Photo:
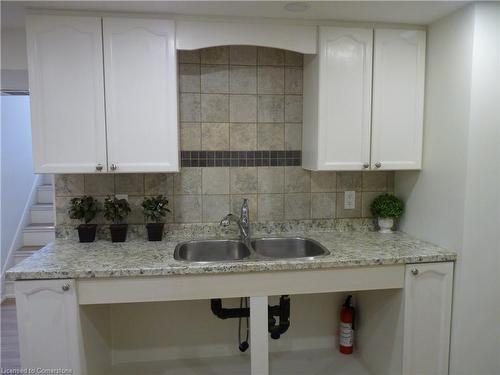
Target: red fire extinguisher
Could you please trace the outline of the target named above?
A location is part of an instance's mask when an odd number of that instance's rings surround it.
[[[352,295],[349,295],[342,306],[340,313],[339,345],[339,351],[344,354],[352,354],[353,352],[354,319],[355,315],[355,310],[351,305],[351,301]]]

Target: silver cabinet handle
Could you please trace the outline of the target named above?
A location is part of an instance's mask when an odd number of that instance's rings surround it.
[[[381,166],[381,164],[382,163],[379,162],[375,163],[375,167],[378,168],[382,167]]]
[[[412,275],[417,276],[419,274],[419,270],[415,268],[411,270]]]
[[[114,171],[118,168],[117,167],[115,164],[111,164],[110,168],[113,172]]]
[[[97,171],[101,172],[103,169],[103,165],[101,164],[97,164],[96,169]]]
[[[70,289],[70,285],[71,284],[67,283],[63,285],[62,288],[63,291],[68,291]]]
[[[367,162],[363,164],[363,168],[365,169],[369,168],[369,163]]]

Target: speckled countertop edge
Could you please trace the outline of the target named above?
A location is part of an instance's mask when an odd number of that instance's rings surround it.
[[[234,273],[303,270],[354,267],[452,261],[456,260],[456,253],[442,248],[400,232],[389,234],[382,234],[375,232],[316,232],[304,231],[292,233],[276,233],[281,236],[299,236],[313,239],[319,242],[329,250],[331,254],[313,259],[266,259],[230,262],[195,263],[176,261],[173,256],[175,247],[179,242],[194,238],[180,237],[159,242],[148,242],[141,239],[123,243],[112,243],[108,241],[99,241],[88,244],[81,244],[74,240],[58,239],[33,255],[7,271],[6,280],[53,279],[71,278],[78,279],[184,275]]]

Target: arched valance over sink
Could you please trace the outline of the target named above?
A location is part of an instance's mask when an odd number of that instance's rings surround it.
[[[251,45],[284,49],[298,52],[306,54],[315,54],[317,50],[317,26],[312,26],[277,24],[262,24],[219,22],[176,21],[176,49],[189,50],[225,45]]]

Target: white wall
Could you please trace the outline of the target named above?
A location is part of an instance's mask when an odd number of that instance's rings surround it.
[[[469,153],[468,157],[464,221],[464,229],[461,276],[458,280],[462,298],[457,298],[454,330],[456,334],[451,347],[456,356],[452,358],[452,373],[463,373],[465,365],[460,357],[471,350],[470,343],[460,338],[472,337],[481,331],[482,353],[475,358],[476,365],[483,369],[483,373],[500,373],[497,358],[500,335],[500,315],[497,309],[500,298],[500,290],[487,287],[498,285],[496,281],[499,276],[498,259],[500,252],[498,203],[500,188],[497,178],[498,167],[496,163],[500,149],[500,66],[499,62],[500,24],[500,5],[480,5],[476,7],[475,19],[470,118],[468,141]],[[469,324],[459,324],[469,320],[471,315],[475,313],[479,305],[481,314]]]
[[[29,96],[1,96],[1,189],[0,193],[1,197],[1,262],[3,271],[8,254],[17,229],[23,214],[27,201],[32,189],[36,176],[33,172],[32,158]]]
[[[1,33],[1,89],[22,90],[28,90],[27,58],[26,43],[26,34],[24,29],[2,28]]]
[[[431,26],[428,32],[427,48],[424,135],[423,165],[421,172],[396,172],[395,192],[406,198],[407,210],[401,222],[401,228],[412,233],[420,238],[430,240],[450,249],[460,249],[462,240],[461,235],[463,227],[463,214],[466,172],[464,167],[467,157],[467,138],[470,101],[470,80],[472,61],[473,7],[469,7]]]
[[[24,28],[6,28],[2,30],[2,53],[2,64],[2,69],[10,69],[27,70],[27,61],[26,38],[26,33]]]
[[[401,224],[401,230],[459,252],[455,275],[450,364],[450,374],[499,374],[500,300],[498,275],[499,269],[499,192],[500,106],[500,59],[499,55],[500,37],[500,6],[496,4],[477,4],[468,7],[431,25],[428,31],[427,54],[426,100],[423,168],[422,172],[396,173],[395,191],[406,200],[407,210]]]

